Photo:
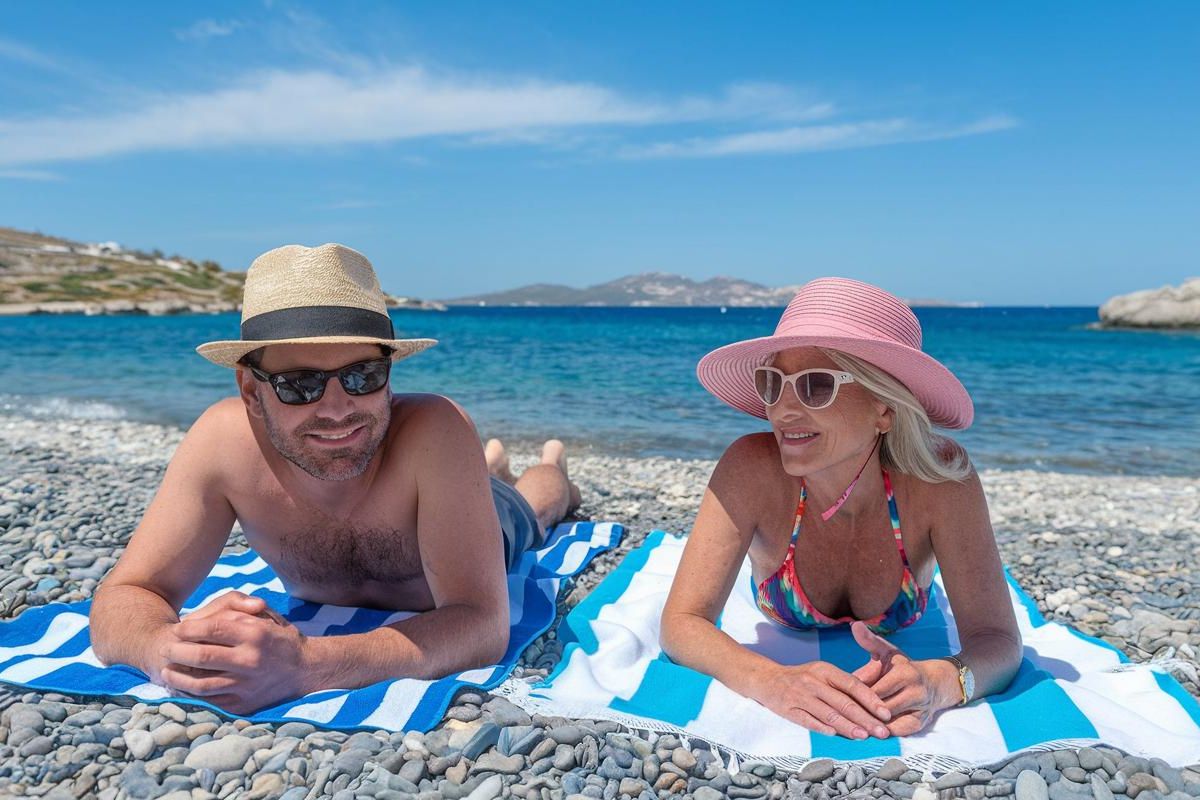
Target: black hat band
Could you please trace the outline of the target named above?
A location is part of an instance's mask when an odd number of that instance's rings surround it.
[[[257,315],[241,323],[241,338],[247,341],[262,341],[337,336],[349,336],[391,340],[395,339],[393,324],[389,316],[365,309],[339,306],[304,306],[277,310]]]

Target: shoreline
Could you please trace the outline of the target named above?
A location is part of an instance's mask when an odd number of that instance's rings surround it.
[[[1200,566],[1193,555],[1200,540],[1200,478],[1085,475],[1024,470],[981,471],[1002,560],[1046,617],[1113,644],[1135,662],[1160,661],[1193,697],[1200,697]],[[0,620],[7,621],[29,605],[86,599],[118,556],[159,483],[167,461],[184,432],[179,428],[122,420],[69,420],[0,415],[0,456],[7,465],[0,482]],[[69,724],[81,714],[100,728],[183,731],[185,721],[193,729],[239,736],[253,728],[281,748],[297,728],[228,722],[211,713],[111,699],[79,701],[0,686],[0,790],[27,791],[50,777],[68,790],[115,800],[119,783],[131,798],[128,774],[170,780],[170,761],[188,751],[178,746],[154,759],[141,755],[141,736],[126,734],[121,746],[99,750],[109,756],[79,764],[72,758],[90,734]],[[575,606],[652,529],[688,532],[714,461],[705,459],[633,458],[568,450],[571,473],[584,495],[579,517],[623,522],[628,532],[620,547],[599,556],[560,596],[559,615]],[[923,779],[920,772],[885,766],[876,772],[820,765],[820,774],[762,777],[760,799],[775,800],[803,785],[820,796],[833,797],[846,782],[886,787],[886,796],[913,797]],[[1012,795],[1017,765],[1039,771],[1052,788],[1081,761],[1073,750],[1021,756],[995,773],[979,769],[964,777],[995,797]],[[424,762],[401,757],[405,741],[439,742],[436,732],[374,737],[395,751],[396,787],[413,795],[428,780],[453,800],[482,785],[464,773],[458,797]],[[192,797],[279,797],[289,786],[248,769],[245,774],[220,773],[221,785],[200,783]],[[317,730],[299,738],[305,767],[292,763],[290,780],[309,783],[326,758],[368,733],[350,735]],[[447,711],[447,718],[471,725],[511,712],[503,699],[467,691]],[[526,651],[514,674],[521,678],[546,675],[562,653],[552,629]],[[374,763],[337,776],[326,770],[324,796],[385,778]],[[1139,773],[1157,777],[1160,766],[1097,747],[1124,770],[1108,777],[1115,783]],[[509,450],[515,472],[535,461],[535,447],[513,442]],[[619,735],[594,723],[600,746],[608,750]],[[1162,773],[1200,786],[1199,763],[1192,772]],[[15,720],[37,717],[37,733],[18,732]],[[236,529],[225,550],[246,546]],[[548,800],[564,800],[565,787]]]

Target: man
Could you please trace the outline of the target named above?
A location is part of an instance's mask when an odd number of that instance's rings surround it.
[[[390,393],[390,365],[437,343],[429,339],[396,339],[377,278],[365,256],[338,244],[314,248],[287,245],[259,256],[246,275],[240,340],[202,344],[197,352],[219,365],[236,369],[239,397],[218,401],[197,420],[177,449],[160,488],[116,566],[97,591],[91,614],[92,647],[101,662],[136,665],[158,683],[240,714],[324,688],[350,688],[399,677],[433,678],[498,661],[507,648],[509,629],[506,568],[579,503],[578,491],[568,480],[561,442],[547,441],[541,462],[514,482],[500,442],[489,441],[487,458],[469,417],[447,397]],[[178,610],[219,558],[235,520],[251,546],[272,566],[292,596],[315,602],[424,612],[366,634],[308,638],[254,597],[232,592],[180,620]]]

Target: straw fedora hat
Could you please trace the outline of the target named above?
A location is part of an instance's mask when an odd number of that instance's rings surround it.
[[[314,248],[288,244],[260,255],[248,269],[244,286],[240,339],[205,343],[195,349],[200,355],[220,366],[234,368],[245,355],[259,348],[276,344],[317,343],[342,344],[378,344],[391,348],[393,361],[408,357],[436,344],[434,339],[397,339],[387,310],[385,297],[371,263],[357,251],[339,244],[327,243]]]
[[[841,351],[864,360],[891,374],[911,391],[935,425],[951,429],[965,429],[974,421],[973,401],[959,380],[943,365],[922,351],[922,331],[916,316],[904,302],[880,288],[854,280],[839,278],[820,278],[803,286],[786,308],[773,335],[729,344],[706,354],[697,365],[697,375],[702,385],[720,400],[737,409],[760,418],[766,418],[766,408],[755,388],[754,369],[767,363],[775,353],[789,348],[812,346]]]

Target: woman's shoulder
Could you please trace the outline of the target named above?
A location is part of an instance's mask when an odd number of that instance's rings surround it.
[[[779,461],[778,445],[774,436],[771,432],[757,432],[744,435],[735,440],[726,448],[719,461],[719,465],[738,466],[760,466],[764,464],[775,463]]]
[[[948,504],[961,501],[979,494],[979,478],[965,448],[960,444],[946,437],[938,446],[936,454],[943,465],[961,464],[964,468],[962,478],[945,480],[927,480],[919,476],[892,470],[891,475],[892,483],[912,500],[932,508],[945,508]]]
[[[739,437],[728,446],[719,460],[713,473],[710,485],[730,487],[735,485],[740,491],[772,485],[785,476],[781,467],[778,445],[773,434],[769,432],[759,432]]]

